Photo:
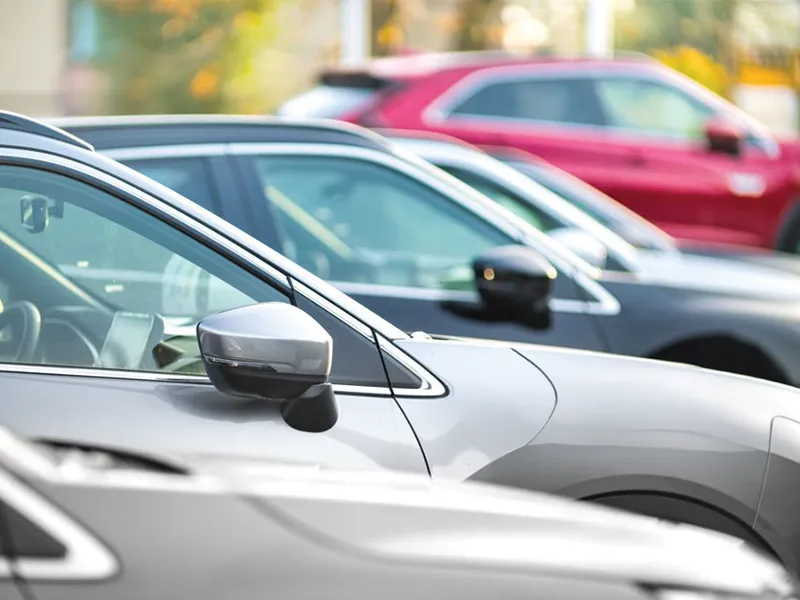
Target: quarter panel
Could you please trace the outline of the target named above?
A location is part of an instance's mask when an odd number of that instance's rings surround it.
[[[428,474],[423,457],[412,431],[393,399],[388,396],[356,396],[338,392],[339,422],[326,433],[308,433],[292,429],[282,420],[278,403],[237,399],[221,394],[209,383],[185,383],[29,374],[3,373],[0,377],[0,422],[29,437],[80,440],[90,444],[125,447],[143,452],[184,452],[262,458],[346,468],[377,470],[395,470]]]
[[[397,345],[418,360],[443,381],[449,390],[448,395],[438,398],[398,398],[398,402],[407,416],[423,448],[433,476],[459,480],[467,478],[490,463],[530,442],[544,426],[555,407],[556,397],[552,384],[542,372],[503,343],[472,343],[465,341],[456,343],[440,340],[398,340]]]

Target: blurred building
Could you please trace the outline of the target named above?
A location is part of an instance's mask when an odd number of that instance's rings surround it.
[[[3,58],[0,62],[0,108],[37,115],[60,114],[63,108],[63,89],[65,69],[67,61],[68,17],[68,0],[0,0],[0,54]]]

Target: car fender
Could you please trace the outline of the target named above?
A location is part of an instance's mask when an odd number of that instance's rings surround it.
[[[637,491],[672,494],[716,506],[751,526],[755,521],[767,464],[772,416],[800,413],[800,393],[792,387],[693,367],[651,360],[530,346],[519,351],[548,374],[558,393],[557,407],[544,430],[528,445],[475,473],[476,479],[580,498]]]

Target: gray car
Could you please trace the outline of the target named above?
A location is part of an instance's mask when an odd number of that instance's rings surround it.
[[[5,306],[0,318],[0,421],[35,439],[83,440],[89,445],[119,445],[141,451],[203,453],[335,466],[342,469],[403,471],[458,481],[471,479],[558,494],[730,533],[776,555],[793,572],[800,570],[800,515],[794,499],[800,494],[800,389],[750,378],[656,361],[532,345],[407,334],[277,252],[203,208],[137,172],[95,152],[81,140],[16,115],[1,114],[0,123],[0,297]],[[528,246],[502,246],[487,253],[474,276],[485,306],[545,315],[553,269]]]
[[[685,526],[677,527],[611,510],[578,505],[569,501],[475,484],[435,484],[419,476],[377,475],[320,470],[304,466],[202,457],[164,458],[77,445],[33,446],[0,427],[0,526],[0,566],[0,596],[5,600],[173,599],[228,600],[336,598],[351,600],[462,599],[625,600],[791,600],[797,585],[780,566],[735,539]]]

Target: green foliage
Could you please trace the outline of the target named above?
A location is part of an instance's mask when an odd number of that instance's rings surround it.
[[[106,74],[109,86],[108,111],[119,114],[174,113],[254,113],[267,111],[270,103],[269,82],[259,71],[275,37],[275,19],[280,0],[92,0],[98,9],[101,33],[100,56],[94,63]]]

